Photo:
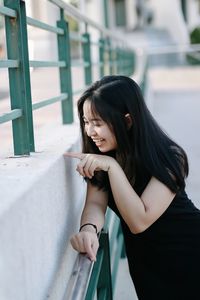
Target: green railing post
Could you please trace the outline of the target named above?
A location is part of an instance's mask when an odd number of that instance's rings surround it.
[[[187,1],[185,0],[181,0],[181,5],[183,16],[186,23],[187,21]]]
[[[65,31],[63,35],[58,35],[57,39],[58,43],[58,50],[59,60],[63,61],[67,62],[65,67],[61,67],[59,68],[60,76],[60,87],[61,93],[67,93],[68,96],[66,100],[62,101],[62,116],[63,124],[68,124],[73,122],[73,112],[72,91],[71,69],[70,47],[70,42],[69,33],[68,22],[65,21],[64,16],[64,10],[60,9],[61,20],[57,21],[57,26]]]
[[[122,49],[118,47],[117,50],[117,74],[124,74],[123,71],[123,64],[124,62],[123,57],[124,55]]]
[[[104,65],[105,61],[104,63],[104,51],[105,53],[104,48],[105,43],[104,39],[100,38],[102,39],[99,39],[99,54],[100,70],[100,77],[103,77],[105,72],[104,69],[105,66]]]
[[[108,47],[108,52],[109,66],[109,72],[111,75],[114,74],[113,58],[113,51],[111,46],[111,42],[109,38],[107,41]]]
[[[14,9],[17,13],[17,18],[10,17],[6,16],[5,19],[6,35],[7,49],[7,53],[8,59],[15,60],[19,60],[19,67],[9,69],[9,83],[10,87],[11,109],[22,109],[23,113],[22,117],[16,119],[12,121],[13,132],[14,150],[14,155],[29,155],[31,151],[35,151],[34,146],[33,120],[32,117],[32,105],[31,92],[30,79],[29,60],[27,36],[27,28],[26,17],[25,2],[21,0],[4,0],[4,5],[10,9]]]
[[[92,74],[91,57],[91,45],[89,32],[88,34],[87,32],[82,35],[82,37],[87,40],[82,43],[83,55],[84,62],[86,65],[84,66],[85,80],[85,84],[87,85],[91,84],[92,80]]]
[[[119,48],[117,46],[116,51],[116,59],[117,69],[116,67],[117,71],[117,74],[121,74],[121,52]]]
[[[100,300],[111,300],[113,299],[112,290],[112,286],[111,269],[110,256],[109,239],[108,234],[107,232],[103,232],[100,238],[100,245],[103,249],[104,247],[104,255],[102,263],[102,268],[99,277],[99,279],[97,287],[97,299]]]
[[[97,260],[95,264],[94,265],[91,276],[86,295],[85,300],[93,300],[95,295],[96,287],[97,289],[97,299],[100,300],[112,300],[113,298],[112,286],[111,269],[110,254],[109,241],[108,232],[103,231],[100,235],[99,242],[100,246],[97,255]]]

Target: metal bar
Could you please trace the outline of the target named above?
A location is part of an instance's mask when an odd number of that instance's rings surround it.
[[[84,15],[85,14],[80,13],[78,9],[77,9],[73,6],[61,0],[47,0],[52,3],[53,3],[64,10],[66,14],[75,17],[73,18],[79,21],[80,22],[81,21],[86,24],[89,25],[94,28],[101,32],[103,35],[111,38],[116,40],[117,41],[123,41],[124,45],[128,45],[127,41],[122,34],[118,33],[115,34],[109,30],[102,26],[101,26]],[[133,49],[133,47],[130,43],[129,48],[132,49]]]
[[[111,43],[110,39],[107,39],[107,44],[109,49],[108,50],[108,54],[109,68],[109,72],[110,74],[114,74],[114,70],[113,57],[113,53],[111,45]]]
[[[147,54],[150,55],[164,54],[177,53],[184,53],[182,52],[189,53],[199,51],[200,51],[200,44],[183,44],[181,45],[171,45],[160,47],[150,47],[146,49]],[[136,48],[136,51],[143,51],[142,48]]]
[[[188,1],[184,0],[181,0],[181,6],[184,19],[187,24],[187,3],[186,2]]]
[[[101,288],[98,293],[98,300],[107,300],[108,299],[107,296],[107,289],[105,288]]]
[[[16,18],[17,16],[17,14],[15,10],[9,8],[4,6],[0,6],[0,14],[7,16]]]
[[[26,18],[25,3],[26,2],[18,0],[12,1],[8,0],[4,0],[4,5],[9,8],[15,10],[17,13],[17,18],[14,19],[7,16],[5,17],[5,21],[7,48],[7,53],[8,59],[15,60],[19,60],[20,62],[19,68],[10,68],[9,71],[10,99],[11,97],[11,109],[21,109],[23,112],[23,116],[12,121],[13,128],[13,132],[14,150],[15,155],[19,155],[30,154],[30,151],[34,151],[34,139],[33,128],[32,109],[31,90],[30,81],[29,58],[28,53],[27,30]]]
[[[100,77],[103,77],[105,72],[104,67],[105,60],[103,59],[105,58],[104,55],[104,46],[105,42],[104,39],[101,38],[99,41],[99,55],[100,69],[99,68]]]
[[[80,254],[79,254],[76,259],[74,267],[68,283],[67,289],[64,296],[63,300],[81,300],[85,299],[85,297],[90,278],[92,269],[94,264],[93,262],[86,257],[86,255]]]
[[[104,24],[106,28],[109,28],[109,19],[108,15],[109,9],[109,4],[110,4],[107,0],[103,0],[103,4],[104,18]]]
[[[97,259],[95,264],[94,264],[92,272],[88,286],[85,298],[85,300],[89,300],[93,299],[95,294],[99,278],[103,262],[104,253],[104,249],[103,248],[99,248],[97,255]]]
[[[64,34],[64,31],[61,29],[54,26],[52,26],[43,22],[37,20],[30,17],[27,17],[26,20],[27,20],[27,24],[38,28],[52,32],[58,34],[62,34],[60,35]]]
[[[64,18],[64,12],[61,8],[60,13],[61,19],[57,22],[57,26],[60,28],[64,30],[64,35],[58,35],[57,37],[58,51],[59,60],[61,61],[65,61],[65,67],[61,67],[59,68],[60,80],[60,87],[61,93],[67,93],[68,95],[67,99],[64,101],[62,101],[62,116],[63,124],[73,123],[73,101],[72,88],[71,71],[71,67],[70,46],[69,31],[68,24]]]
[[[116,218],[109,208],[106,213],[106,224],[105,226],[110,228],[112,237],[113,233],[112,227],[117,228],[117,233],[118,234],[114,233],[114,237],[115,241],[109,240],[108,234],[106,231],[102,231],[99,238],[99,242],[100,246],[98,250],[96,263],[92,263],[85,255],[79,254],[77,258],[69,280],[65,294],[63,300],[93,300],[97,291],[97,300],[113,300],[113,289],[115,285],[117,272],[122,250],[124,246],[123,234],[121,230],[121,226],[117,217],[117,225],[116,222]],[[114,253],[110,252],[109,244],[114,243],[114,242],[118,244]],[[111,253],[112,257],[114,255],[113,263],[111,269],[110,254]]]
[[[92,74],[91,57],[91,52],[90,37],[89,33],[84,33],[83,36],[83,38],[87,39],[87,42],[82,44],[83,55],[84,63],[85,64],[89,64],[84,67],[84,73],[85,85],[87,85],[91,84],[92,80]]]
[[[115,241],[118,233],[118,229],[120,225],[120,221],[118,217],[115,217],[113,228],[112,233],[110,235],[110,249],[111,253],[113,252],[114,244]]]
[[[117,245],[115,254],[113,263],[112,272],[112,286],[113,290],[115,290],[115,286],[117,274],[119,263],[119,262],[121,255],[122,250],[124,245],[124,241],[122,233],[118,236],[117,243]],[[119,231],[119,226],[118,229]],[[110,244],[111,246],[111,241]]]
[[[11,111],[12,112],[2,114],[1,116],[0,114],[0,124],[16,119],[22,117],[22,110],[20,109],[15,109]]]
[[[63,94],[60,96],[51,98],[41,101],[37,103],[35,103],[32,105],[32,109],[35,110],[36,110],[43,107],[53,104],[57,102],[63,101],[67,99],[68,95],[67,94]]]
[[[73,95],[82,94],[80,93],[84,92],[87,87],[86,85],[85,87],[78,90],[73,91]]]
[[[103,66],[103,63],[101,62],[92,62],[92,64],[91,62],[92,66]]]
[[[19,61],[17,60],[0,60],[0,68],[18,68],[19,66]]]
[[[101,293],[102,289],[106,289],[106,300],[111,300],[113,299],[112,290],[112,283],[111,272],[110,255],[109,242],[108,233],[106,232],[102,232],[100,238],[100,246],[104,249],[104,253],[101,271],[99,275],[99,278],[97,288],[97,298],[100,300],[101,300],[100,296],[104,297],[104,292],[102,295]],[[102,300],[104,299],[103,297]]]
[[[90,66],[90,63],[88,62],[86,62],[78,60],[72,60],[71,65],[73,67],[85,67],[85,68]]]
[[[84,43],[87,42],[87,39],[83,38],[79,33],[71,32],[70,35],[70,40],[76,41]]]
[[[66,62],[64,61],[30,61],[29,63],[30,67],[36,67],[34,68],[41,67],[66,67]]]

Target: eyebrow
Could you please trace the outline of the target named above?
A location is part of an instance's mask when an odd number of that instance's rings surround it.
[[[98,118],[94,118],[90,119],[90,121],[102,121],[102,119]],[[87,119],[84,115],[83,118],[84,120],[88,120]]]

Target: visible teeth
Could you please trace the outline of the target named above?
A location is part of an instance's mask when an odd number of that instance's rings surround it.
[[[98,139],[100,140],[92,140],[96,143],[103,141],[103,139]]]

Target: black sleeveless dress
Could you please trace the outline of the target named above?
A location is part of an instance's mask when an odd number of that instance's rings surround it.
[[[138,234],[131,233],[128,227],[122,219],[113,199],[112,194],[109,198],[109,207],[120,217],[124,236],[125,244],[131,278],[132,278],[139,300],[200,300],[200,211],[194,205],[188,197],[185,191],[181,190],[176,195],[170,205],[160,218],[156,221],[147,229],[143,232]],[[135,188],[138,195],[141,195],[150,178],[146,178],[145,182],[141,185]]]

